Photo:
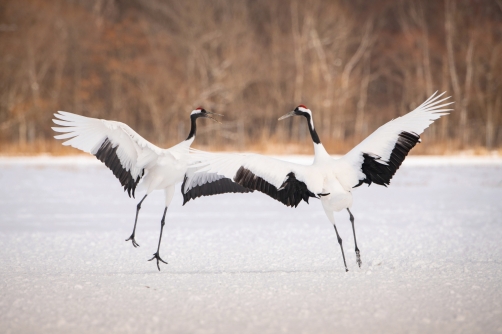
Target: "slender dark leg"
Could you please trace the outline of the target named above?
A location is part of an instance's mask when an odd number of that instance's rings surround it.
[[[165,224],[165,218],[167,210],[167,207],[165,207],[164,213],[161,222],[161,228],[159,238],[158,247],[157,252],[153,254],[154,256],[149,260],[147,261],[152,261],[153,259],[157,259],[157,265],[159,272],[160,270],[159,261],[164,262],[162,263],[168,264],[168,263],[161,259],[159,253],[162,236],[163,230],[163,228]]]
[[[350,220],[352,224],[353,233],[355,245],[356,261],[359,267],[361,267],[362,263],[360,257],[360,252],[357,245],[355,230],[354,223],[354,217],[348,207],[347,210],[350,216]]]
[[[338,233],[337,229],[335,224],[333,224],[337,237],[339,245],[340,245],[341,250],[344,263],[346,271],[347,273],[348,271],[344,254],[344,252],[342,244],[342,240]]]
[[[145,195],[141,201],[137,204],[137,208],[135,221],[133,231],[130,237],[124,241],[128,241],[131,240],[134,247],[138,247],[140,246],[135,240],[135,232],[138,218],[139,210],[141,209],[141,205],[144,200],[146,199],[147,195]]]

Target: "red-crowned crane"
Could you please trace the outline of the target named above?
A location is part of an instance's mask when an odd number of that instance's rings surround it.
[[[295,207],[303,200],[308,203],[309,197],[320,198],[326,215],[334,227],[341,250],[346,271],[348,272],[341,239],[336,227],[333,212],[345,209],[349,212],[353,232],[357,265],[361,266],[360,252],[357,245],[354,224],[354,217],[350,210],[353,201],[352,190],[364,183],[370,185],[374,183],[385,186],[389,185],[391,179],[409,152],[420,140],[420,134],[434,121],[447,114],[451,109],[444,108],[454,102],[442,103],[450,97],[439,99],[444,93],[436,95],[437,91],[423,103],[414,110],[383,125],[345,155],[338,159],[333,159],[324,148],[315,129],[311,110],[301,104],[291,112],[278,119],[280,120],[293,116],[302,116],[306,119],[314,146],[315,155],[313,164],[307,166],[284,161],[256,154],[235,154],[211,153],[193,150],[195,160],[200,162],[191,166],[198,171],[187,173],[189,179],[184,182],[182,190],[185,200],[198,197],[193,191],[195,185],[199,188],[210,185],[216,175],[230,179],[246,188],[262,192],[288,206]]]
[[[196,119],[201,118],[209,118],[215,120],[211,115],[219,115],[199,107],[191,112],[190,116],[191,124],[190,132],[186,140],[168,149],[158,147],[147,141],[126,124],[119,122],[86,117],[63,111],[56,112],[53,122],[62,127],[53,127],[53,130],[64,134],[55,136],[56,139],[70,139],[62,143],[94,155],[108,167],[118,179],[130,197],[134,197],[136,188],[147,192],[137,205],[134,227],[131,235],[126,241],[131,240],[134,247],[140,246],[135,239],[136,226],[141,205],[148,195],[155,190],[164,190],[165,196],[165,206],[161,222],[161,226],[157,251],[149,261],[156,259],[158,269],[160,270],[159,261],[167,264],[160,256],[160,246],[167,209],[173,197],[176,184],[183,181],[190,161],[189,149],[195,138],[196,132]],[[229,192],[248,192],[248,190],[230,180],[220,177],[214,180],[210,191],[214,194]]]

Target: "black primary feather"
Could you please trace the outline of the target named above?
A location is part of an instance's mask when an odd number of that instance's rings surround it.
[[[257,176],[249,170],[241,166],[234,177],[234,181],[243,186],[244,187],[262,192],[288,206],[293,207],[297,207],[299,203],[303,200],[308,203],[309,197],[318,198],[315,194],[309,191],[305,183],[297,180],[293,172],[287,173],[287,178],[278,190],[275,186],[274,186],[263,179]]]
[[[420,137],[417,133],[403,131],[399,135],[395,145],[392,151],[388,162],[382,161],[380,156],[369,153],[363,153],[363,163],[361,167],[362,171],[365,175],[365,179],[359,180],[359,183],[354,188],[366,183],[370,185],[374,183],[385,186],[389,185],[391,180],[395,173],[399,168],[411,149],[420,141]]]
[[[183,196],[183,206],[192,199],[195,199],[202,196],[208,196],[226,193],[246,193],[253,192],[253,190],[244,187],[234,182],[228,178],[223,178],[206,183],[202,185],[198,185],[192,188],[184,194],[185,187],[187,179],[189,178],[185,175],[183,183],[181,187],[181,191]]]
[[[141,178],[144,174],[144,169],[142,172],[135,180],[130,172],[124,169],[116,153],[118,146],[113,147],[112,143],[106,138],[98,150],[95,156],[107,166],[119,180],[121,184],[127,192],[129,196],[134,198],[135,194],[135,190]]]

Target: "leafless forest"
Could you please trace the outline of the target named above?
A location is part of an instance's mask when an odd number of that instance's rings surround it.
[[[51,121],[53,111],[64,110],[89,116],[124,121],[156,145],[167,146],[185,138],[189,129],[189,112],[199,105],[225,115],[222,125],[202,120],[195,146],[200,148],[257,151],[272,153],[312,152],[307,127],[296,118],[278,123],[277,118],[301,103],[312,109],[321,140],[332,153],[342,153],[387,121],[411,110],[436,90],[447,91],[455,100],[455,111],[427,130],[416,153],[446,153],[461,150],[501,150],[502,143],[502,0],[371,0],[308,0],[304,1],[268,0],[7,0],[0,3],[0,153],[70,152],[52,138]]]

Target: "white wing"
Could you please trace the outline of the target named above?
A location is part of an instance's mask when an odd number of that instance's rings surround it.
[[[156,161],[160,155],[166,154],[166,151],[152,144],[143,138],[127,125],[120,122],[91,118],[62,111],[57,112],[59,113],[54,114],[57,119],[53,119],[54,123],[63,127],[53,127],[52,129],[63,134],[55,136],[56,139],[70,139],[62,143],[94,155],[107,166],[111,170],[131,196],[131,190],[133,196],[136,187],[144,173],[144,169]]]
[[[370,184],[373,182],[385,186],[389,184],[391,179],[409,152],[420,140],[420,136],[427,127],[442,116],[446,115],[453,109],[443,109],[454,102],[442,103],[451,97],[440,99],[445,93],[436,96],[436,92],[412,112],[397,118],[383,125],[350,151],[337,162],[341,171],[337,176],[344,186],[356,187],[364,183]]]
[[[316,197],[322,191],[323,179],[318,173],[309,173],[312,167],[288,162],[256,154],[232,154],[210,153],[191,149],[193,160],[200,162],[192,166],[198,170],[187,179],[182,190],[185,195],[194,187],[209,184],[220,175],[232,180],[243,187],[252,190],[257,190],[264,193],[288,206],[297,206],[302,199],[308,202],[309,197]]]

